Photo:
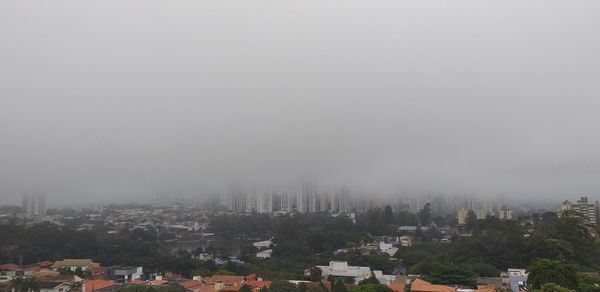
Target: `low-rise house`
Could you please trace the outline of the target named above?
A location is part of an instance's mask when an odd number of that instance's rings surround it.
[[[261,279],[257,280],[249,280],[243,284],[248,286],[254,291],[259,291],[263,288],[268,288],[271,286],[272,282],[270,281],[265,281]]]
[[[107,268],[98,266],[100,267],[93,267],[89,269],[90,275],[91,278],[98,279],[102,279],[106,276],[107,276],[108,271]]]
[[[268,249],[266,250],[260,251],[256,253],[256,258],[264,259],[266,258],[270,258],[272,255],[273,251],[272,249]]]
[[[10,263],[6,264],[0,265],[0,275],[2,276],[6,276],[10,278],[15,277],[19,268],[19,266],[15,264]]]
[[[50,268],[55,271],[57,271],[61,269],[69,269],[72,271],[76,271],[77,269],[81,269],[82,271],[86,271],[94,267],[98,267],[100,265],[96,263],[95,263],[90,259],[65,259],[63,260],[54,262]]]
[[[52,262],[46,261],[42,261],[44,262],[40,262],[33,264],[28,265],[21,267],[22,273],[23,274],[19,276],[31,276],[36,273],[49,270],[53,264]]]
[[[207,284],[213,287],[217,291],[233,288],[239,289],[246,281],[246,277],[242,276],[219,275],[214,275],[206,280]]]
[[[394,256],[398,250],[398,248],[393,246],[391,243],[387,243],[381,242],[379,244],[379,248],[380,252],[385,253],[386,253],[390,256]]]
[[[170,282],[166,280],[164,280],[162,275],[158,274],[157,276],[156,274],[154,280],[151,280],[146,283],[152,286],[163,286]]]
[[[187,280],[186,278],[178,274],[170,272],[166,272],[162,277],[163,280],[166,280],[170,282],[179,282]]]
[[[383,284],[389,286],[389,284],[396,280],[396,276],[392,275],[385,275],[381,272],[383,271],[376,270],[371,273],[376,277],[380,284]]]
[[[44,280],[43,282],[39,282],[39,286],[40,288],[39,292],[66,292],[70,291],[72,285],[73,284],[69,282],[59,281],[46,282]]]
[[[403,236],[399,237],[399,242],[400,246],[404,247],[408,247],[412,246],[412,237],[408,236],[404,235],[406,236]]]
[[[190,292],[199,292],[200,290],[203,285],[201,282],[194,280],[189,280],[178,284],[181,286],[185,289]]]
[[[216,292],[215,288],[210,286],[206,283],[196,280],[189,280],[178,284],[180,285],[189,292]]]

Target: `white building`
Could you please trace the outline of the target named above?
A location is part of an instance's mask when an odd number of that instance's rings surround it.
[[[402,247],[410,247],[412,244],[412,238],[409,236],[403,236],[399,237],[399,242]]]
[[[380,252],[385,253],[386,253],[390,256],[394,256],[398,250],[398,248],[389,243],[380,242],[379,244],[379,248]]]
[[[40,287],[39,292],[67,292],[71,290],[71,283],[67,282],[58,281],[54,282],[40,282]]]
[[[139,279],[143,273],[143,268],[141,267],[132,266],[122,267],[118,267],[114,266],[116,267],[110,267],[106,270],[109,276],[114,276],[121,277],[126,282],[134,280]]]
[[[268,249],[266,250],[260,251],[256,253],[256,258],[264,259],[265,258],[270,258],[272,255],[273,251],[272,249]]]
[[[322,270],[322,275],[323,279],[327,279],[331,274],[331,276],[352,278],[355,284],[371,276],[371,271],[370,267],[354,266],[349,266],[347,261],[330,261],[328,266],[316,266]]]
[[[370,277],[372,272],[376,277],[381,284],[387,285],[395,279],[395,276],[391,275],[383,275],[382,271],[374,270],[376,271],[371,271],[370,267],[356,266],[349,266],[347,261],[330,261],[328,266],[316,266],[321,269],[323,279],[327,279],[329,276],[351,278],[355,284],[361,281]]]
[[[270,240],[267,240],[263,241],[253,242],[253,246],[259,249],[264,248],[268,248],[274,243]]]
[[[596,225],[596,218],[597,214],[596,209],[596,205],[588,202],[588,197],[583,196],[574,204],[568,201],[564,201],[560,209],[559,216],[565,211],[573,211],[573,215],[579,218],[586,224],[592,225]]]
[[[512,213],[511,209],[505,206],[499,210],[499,219],[502,220],[511,220],[512,218]]]

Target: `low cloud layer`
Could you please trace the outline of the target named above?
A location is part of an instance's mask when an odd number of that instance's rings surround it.
[[[326,185],[343,185],[392,194],[399,191],[417,194],[434,192],[540,198],[564,198],[586,193],[600,200],[600,71],[600,1],[461,1],[457,2],[339,1],[314,1],[218,1],[214,2],[114,1],[3,1],[0,5],[0,194],[3,203],[17,203],[22,192],[39,191],[48,193],[58,201],[142,198],[161,192],[203,194],[235,180],[292,182],[307,175]]]

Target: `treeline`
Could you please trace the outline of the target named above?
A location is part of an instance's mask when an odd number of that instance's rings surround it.
[[[446,284],[451,283],[472,284],[477,276],[499,276],[500,271],[504,271],[509,268],[526,268],[539,259],[555,259],[574,266],[580,271],[597,271],[600,267],[600,247],[592,235],[591,230],[572,214],[567,214],[560,218],[554,213],[548,212],[532,224],[521,224],[514,220],[500,220],[492,218],[471,222],[467,228],[471,230],[470,236],[455,236],[453,243],[445,244],[421,243],[411,247],[402,249],[397,254],[411,273],[425,275],[431,282]]]
[[[115,265],[137,265],[149,270],[168,271],[189,275],[193,270],[204,268],[210,271],[217,271],[217,267],[211,262],[202,262],[192,259],[189,255],[183,256],[173,253],[161,247],[155,232],[138,229],[131,231],[123,231],[112,234],[90,230],[77,230],[67,227],[61,227],[47,222],[27,227],[20,225],[0,225],[0,262],[5,263],[10,262],[15,263],[30,264],[46,260],[54,261],[66,258],[89,258],[106,266]]]

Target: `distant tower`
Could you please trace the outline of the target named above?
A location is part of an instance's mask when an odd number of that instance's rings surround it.
[[[503,206],[499,211],[499,219],[502,220],[511,220],[512,218],[512,212],[510,208],[506,206]]]
[[[226,196],[226,203],[228,211],[241,212],[246,211],[247,201],[247,193],[244,187],[238,186],[231,186],[229,190],[227,191]]]
[[[24,194],[22,200],[22,208],[24,212],[26,212],[28,217],[40,217],[46,215],[46,194]]]
[[[465,225],[466,223],[466,221],[469,210],[468,208],[459,208],[457,212],[457,220],[459,225]]]
[[[306,182],[302,183],[300,200],[301,206],[301,210],[298,212],[305,213],[313,213],[317,211],[316,193],[316,189],[314,184],[311,180]]]

